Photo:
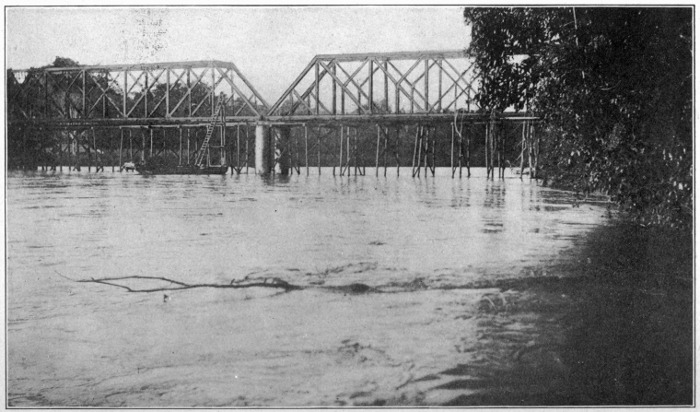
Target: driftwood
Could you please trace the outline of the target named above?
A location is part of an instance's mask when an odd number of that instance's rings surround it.
[[[124,289],[129,292],[140,293],[162,292],[200,288],[208,288],[239,289],[257,287],[282,289],[286,291],[302,289],[302,287],[291,284],[281,279],[273,277],[261,278],[251,278],[247,277],[241,280],[232,280],[229,284],[207,283],[199,283],[191,284],[163,277],[151,276],[141,276],[137,275],[118,277],[79,279],[73,279],[56,272],[60,276],[71,281],[81,283],[97,283]],[[139,280],[160,281],[167,282],[169,286],[145,289],[140,289],[121,284],[115,282],[135,279]]]
[[[303,286],[295,285],[276,277],[252,277],[248,276],[239,280],[234,279],[227,283],[196,283],[192,284],[164,277],[133,275],[129,276],[81,279],[73,279],[55,271],[60,276],[70,281],[80,283],[96,283],[120,288],[133,293],[142,293],[165,292],[201,288],[235,289],[254,288],[268,288],[279,289],[284,292],[311,288],[326,290],[337,293],[349,294],[386,293],[380,289],[372,287],[362,283],[353,283],[346,285],[310,286]],[[130,280],[155,281],[166,282],[167,286],[150,288],[137,288],[116,282]],[[164,297],[164,301],[169,300],[167,293]]]

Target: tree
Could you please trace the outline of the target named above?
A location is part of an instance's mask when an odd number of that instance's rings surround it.
[[[73,67],[80,66],[80,65],[77,61],[71,60],[73,59],[57,56],[56,57],[52,65],[43,67],[43,68],[52,67],[56,68],[61,67]]]
[[[465,8],[464,16],[472,31],[472,41],[467,52],[475,59],[483,83],[478,99],[483,108],[500,110],[510,106],[522,108],[526,102],[544,121],[540,133],[543,139],[543,172],[554,181],[578,190],[600,190],[609,194],[625,208],[647,223],[690,224],[692,216],[692,8],[594,8]]]

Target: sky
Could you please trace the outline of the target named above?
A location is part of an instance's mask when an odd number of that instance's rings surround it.
[[[218,60],[234,62],[268,102],[274,102],[316,54],[428,50],[454,50],[467,48],[469,35],[459,6],[309,6],[301,7],[279,6],[254,6],[250,7],[42,7],[12,7],[6,9],[6,68],[23,69],[51,64],[56,56],[67,57],[84,64],[111,64],[192,60]]]

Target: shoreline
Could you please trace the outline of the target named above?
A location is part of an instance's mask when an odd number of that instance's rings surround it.
[[[476,390],[474,394],[457,396],[443,405],[452,406],[619,405],[692,405],[694,369],[693,332],[693,264],[692,235],[656,228],[644,228],[617,220],[589,234],[567,253],[563,261],[554,265],[550,271],[561,275],[550,279],[528,280],[501,286],[501,295],[512,297],[502,305],[489,305],[491,340],[489,350],[500,366],[457,365],[451,372],[462,378],[452,383],[453,387]],[[518,341],[504,333],[498,323],[527,322],[534,316],[535,320],[530,322],[538,331],[531,339]]]

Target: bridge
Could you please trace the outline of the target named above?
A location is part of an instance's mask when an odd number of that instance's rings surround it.
[[[413,176],[435,171],[436,166],[447,166],[448,155],[453,177],[465,167],[468,177],[473,160],[477,158],[492,177],[497,166],[500,178],[509,159],[520,160],[522,171],[526,157],[535,169],[539,150],[534,131],[535,117],[523,112],[485,113],[474,100],[480,83],[472,62],[462,50],[316,55],[273,105],[267,102],[234,63],[218,61],[173,62],[148,64],[83,66],[7,71],[8,154],[18,161],[8,166],[52,169],[93,167],[97,170],[155,158],[180,165],[189,164],[204,143],[208,161],[230,166],[232,174],[253,168],[257,174],[300,172],[333,165],[333,175],[365,174],[366,167],[373,167],[378,176],[382,167],[385,176],[390,163],[398,169],[411,163]],[[209,144],[206,127],[216,120],[214,144]]]

